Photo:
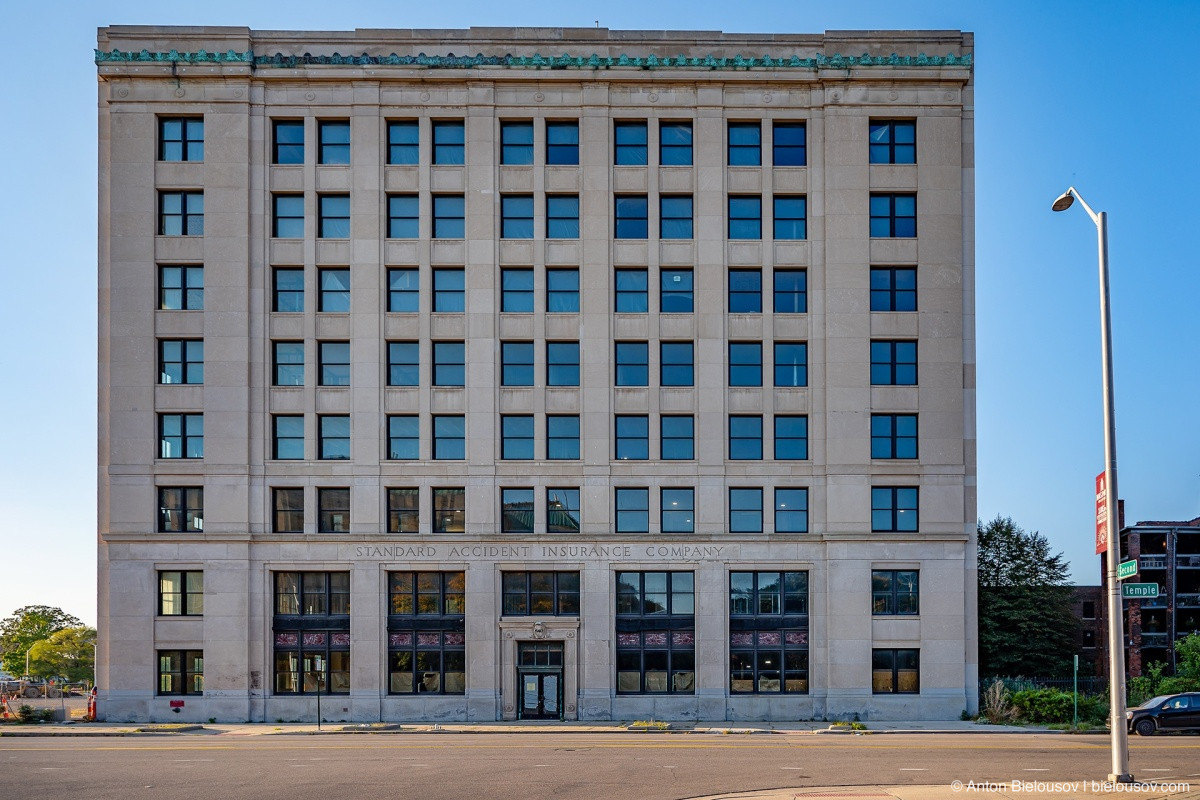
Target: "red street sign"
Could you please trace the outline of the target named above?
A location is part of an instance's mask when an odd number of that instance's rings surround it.
[[[181,708],[185,706],[185,701],[181,700],[170,700],[170,708]]]
[[[1102,554],[1108,550],[1108,514],[1107,487],[1105,479],[1105,472],[1101,472],[1095,479],[1096,503],[1096,532],[1095,537],[1096,545],[1095,554]]]

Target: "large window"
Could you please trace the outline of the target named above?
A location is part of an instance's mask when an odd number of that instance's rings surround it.
[[[387,164],[392,165],[415,165],[419,163],[419,123],[415,120],[394,120],[387,123]]]
[[[807,313],[807,279],[806,270],[801,269],[795,270],[775,269],[774,274],[774,312],[778,314],[783,313]]]
[[[350,506],[350,489],[346,487],[325,487],[317,489],[318,507],[318,533],[349,533],[351,521]]]
[[[728,494],[729,504],[729,532],[762,532],[763,526],[763,493],[761,488],[753,487],[731,487]]]
[[[318,225],[317,238],[343,239],[350,238],[350,196],[346,194],[318,195]]]
[[[296,165],[304,163],[304,120],[274,120],[273,128],[272,160],[274,164],[291,164]]]
[[[551,414],[546,416],[547,440],[547,450],[546,457],[550,460],[578,460],[580,456],[580,424],[578,415],[555,415]]]
[[[304,311],[305,281],[304,269],[300,267],[278,267],[273,270],[273,311],[285,313],[296,313]]]
[[[647,124],[645,120],[614,121],[614,164],[620,166],[645,166],[647,162]]]
[[[501,522],[501,532],[508,533],[532,533],[534,528],[534,490],[530,488],[502,488],[500,492],[501,504],[500,512]]]
[[[158,158],[162,161],[204,161],[204,122],[202,117],[165,117],[159,119],[159,147]]]
[[[318,163],[326,165],[350,165],[350,120],[319,120],[318,125]]]
[[[204,659],[203,650],[158,650],[157,654],[158,662],[158,696],[199,695],[203,694],[204,684]]]
[[[389,415],[387,419],[388,427],[388,453],[387,458],[391,460],[417,460],[420,456],[420,432],[419,417],[413,413],[409,415]]]
[[[805,122],[775,121],[773,125],[773,167],[789,167],[806,166],[807,162],[806,153],[806,126]]]
[[[530,460],[534,458],[534,415],[501,415],[501,460]]]
[[[417,194],[396,194],[387,196],[388,218],[387,238],[415,239],[419,237],[419,199]]]
[[[502,614],[508,616],[578,616],[580,612],[580,572],[503,572],[502,577],[503,609]]]
[[[762,415],[729,415],[729,460],[762,460]]]
[[[804,533],[808,531],[808,488],[796,488],[780,487],[775,489],[775,508],[774,525],[776,533]]]
[[[501,386],[532,386],[534,382],[534,342],[517,342],[507,341],[500,343],[501,359]]]
[[[580,309],[579,284],[579,270],[575,268],[555,268],[546,270],[546,312],[551,313],[578,313]]]
[[[732,387],[739,386],[762,386],[762,342],[729,342],[728,385]]]
[[[547,121],[546,126],[546,165],[579,165],[579,126],[576,120],[569,121]]]
[[[917,342],[910,340],[895,341],[885,340],[873,340],[870,344],[871,361],[870,374],[872,385],[917,385]]]
[[[917,570],[872,570],[872,614],[877,616],[908,615],[919,615],[919,574]]]
[[[273,523],[272,530],[277,533],[302,533],[304,529],[304,489],[300,487],[273,488],[272,493]]]
[[[533,239],[534,233],[533,196],[523,194],[521,195],[501,195],[501,238],[508,239]]]
[[[304,417],[301,413],[296,415],[277,415],[273,417],[273,458],[280,460],[302,460],[304,456]]]
[[[387,273],[388,286],[387,307],[388,312],[397,313],[414,313],[419,311],[420,295],[418,268],[388,268]]]
[[[534,137],[533,124],[531,120],[511,121],[502,121],[500,123],[501,155],[500,164],[505,165],[531,165],[533,161]]]
[[[728,299],[729,313],[762,313],[762,281],[761,270],[755,269],[730,269],[728,275]]]
[[[273,346],[273,386],[304,386],[304,366],[305,358],[303,342],[283,341],[274,341]]]
[[[465,160],[465,128],[463,120],[434,120],[432,123],[433,165],[463,165]]]
[[[730,573],[730,693],[808,693],[808,573],[771,571]]]
[[[615,531],[623,533],[643,533],[649,531],[649,490],[644,487],[637,487],[631,488],[621,487],[614,490],[615,509]]]
[[[615,269],[615,287],[614,310],[618,313],[644,313],[648,311],[648,270],[641,268],[625,269]]]
[[[689,268],[663,268],[660,273],[660,313],[692,313],[694,308],[694,279],[693,270]]]
[[[694,342],[660,342],[660,385],[665,386],[694,386]]]
[[[204,306],[204,268],[200,265],[177,266],[173,265],[160,265],[158,270],[159,278],[159,308],[163,310],[202,310]]]
[[[917,427],[917,414],[872,414],[871,419],[871,457],[881,459],[917,459],[918,442]]]
[[[159,384],[204,384],[204,341],[200,340],[163,339],[159,341]]]
[[[405,487],[401,488],[387,488],[388,533],[415,533],[419,531],[419,489],[415,487]]]
[[[804,460],[808,458],[808,417],[803,415],[776,415],[774,419],[775,438],[774,443],[774,456],[776,460]]]
[[[434,415],[433,420],[433,460],[465,460],[465,415]]]
[[[274,606],[273,625],[274,647],[274,694],[348,694],[350,689],[350,572],[274,572]]]
[[[388,375],[387,386],[419,386],[419,343],[414,341],[387,342]]]
[[[660,419],[661,430],[660,451],[660,459],[665,460],[694,460],[694,417],[690,415],[663,415]]]
[[[615,206],[615,226],[614,235],[616,239],[648,239],[648,201],[646,195],[617,195],[614,202]]]
[[[761,196],[729,196],[728,201],[728,239],[761,239]]]
[[[778,342],[774,343],[774,386],[779,387],[800,387],[807,386],[807,344],[803,342]]]
[[[618,572],[616,578],[617,694],[693,694],[695,690],[695,602],[694,572]]]
[[[773,201],[773,235],[775,240],[802,240],[807,238],[806,213],[807,209],[806,196],[774,196]]]
[[[917,487],[875,487],[871,489],[872,532],[916,532],[918,528],[918,507],[919,495]]]
[[[546,199],[546,239],[578,239],[580,235],[580,228],[579,215],[580,211],[579,198],[578,194],[562,195],[549,195]]]
[[[465,572],[411,572],[405,571],[388,573],[389,603],[387,622],[388,648],[388,694],[464,694],[466,681],[465,640]]]
[[[615,386],[648,386],[648,343],[644,341],[626,342],[619,341],[614,343],[615,357]]]
[[[318,342],[319,364],[319,386],[350,386],[350,342],[330,342]]]
[[[872,689],[874,694],[919,694],[920,688],[919,649],[886,648],[872,649]]]
[[[546,519],[547,533],[579,533],[581,529],[581,516],[580,493],[579,488],[559,488],[551,487],[546,490]]]
[[[159,415],[159,458],[168,459],[203,459],[204,441],[204,432],[203,415],[199,413],[168,413]]]
[[[200,235],[204,234],[204,195],[202,191],[164,191],[159,193],[159,219],[158,234],[167,236]]]
[[[751,122],[728,122],[728,166],[761,166],[761,124],[757,121]]]
[[[203,532],[203,487],[158,487],[159,523],[158,532]]]
[[[463,194],[439,194],[432,196],[432,211],[433,215],[432,236],[437,239],[460,239],[465,237],[465,199]]]
[[[645,460],[649,459],[648,420],[647,415],[615,415],[615,459],[620,460]]]
[[[691,239],[693,235],[693,199],[691,195],[661,195],[660,200],[660,239]]]
[[[164,616],[199,616],[204,614],[203,602],[204,574],[202,570],[181,571],[177,570],[160,570],[158,574],[159,578],[159,601],[158,614]]]
[[[511,312],[528,313],[534,311],[534,276],[532,268],[503,268],[501,272],[501,312]]]
[[[461,341],[434,341],[432,345],[433,365],[433,386],[456,386],[460,387],[465,385],[465,343]]]
[[[350,270],[346,268],[323,268],[318,270],[318,311],[325,313],[348,313],[350,309],[351,298],[350,279]]]
[[[546,343],[546,386],[580,386],[580,354],[578,341],[568,341],[556,342],[552,341]]]
[[[916,194],[870,194],[870,236],[877,238],[909,238],[917,236],[916,201]]]
[[[465,531],[465,515],[466,493],[464,487],[436,487],[432,489],[433,521],[433,533],[461,533]]]
[[[915,135],[916,121],[882,120],[872,120],[869,127],[870,154],[869,161],[873,164],[916,164]]]
[[[304,196],[299,194],[277,194],[272,197],[273,209],[272,236],[278,238],[302,238],[304,234]]]
[[[662,120],[660,124],[660,166],[689,166],[694,162],[692,153],[693,139],[692,123],[687,121]]]
[[[873,267],[870,271],[870,311],[916,311],[917,301],[916,280],[917,272],[915,267]]]
[[[694,505],[694,488],[667,488],[663,487],[660,492],[660,517],[661,529],[663,533],[694,533],[695,522]]]

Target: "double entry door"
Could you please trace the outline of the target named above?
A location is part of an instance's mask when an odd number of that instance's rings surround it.
[[[563,647],[561,642],[523,642],[518,644],[518,657],[517,661],[519,698],[518,719],[563,719]]]

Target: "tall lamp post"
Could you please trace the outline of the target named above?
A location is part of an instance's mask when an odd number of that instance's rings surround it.
[[[1107,213],[1093,211],[1074,188],[1070,187],[1052,203],[1052,211],[1065,211],[1077,200],[1096,225],[1098,234],[1102,364],[1103,377],[1105,476],[1107,515],[1107,547],[1106,554],[1111,746],[1112,770],[1108,777],[1109,782],[1132,783],[1133,777],[1129,770],[1128,745],[1125,715],[1125,676],[1121,588],[1117,576],[1119,560],[1119,534],[1115,423],[1112,360],[1107,232]]]

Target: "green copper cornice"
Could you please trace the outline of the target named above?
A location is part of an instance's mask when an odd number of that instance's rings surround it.
[[[194,52],[106,51],[95,50],[96,65],[128,63],[191,64],[248,64],[254,67],[294,68],[311,65],[328,66],[393,66],[460,69],[482,67],[549,69],[608,69],[612,68],[730,70],[797,69],[807,70],[863,67],[972,67],[973,54],[930,56],[923,53],[916,56],[827,55],[819,54],[806,58],[795,55],[788,57],[731,57],[647,56],[643,57],[619,56],[544,56],[537,54],[529,56],[504,56],[406,55],[314,55],[307,53],[300,55],[257,55],[252,52],[210,52],[203,50]]]

